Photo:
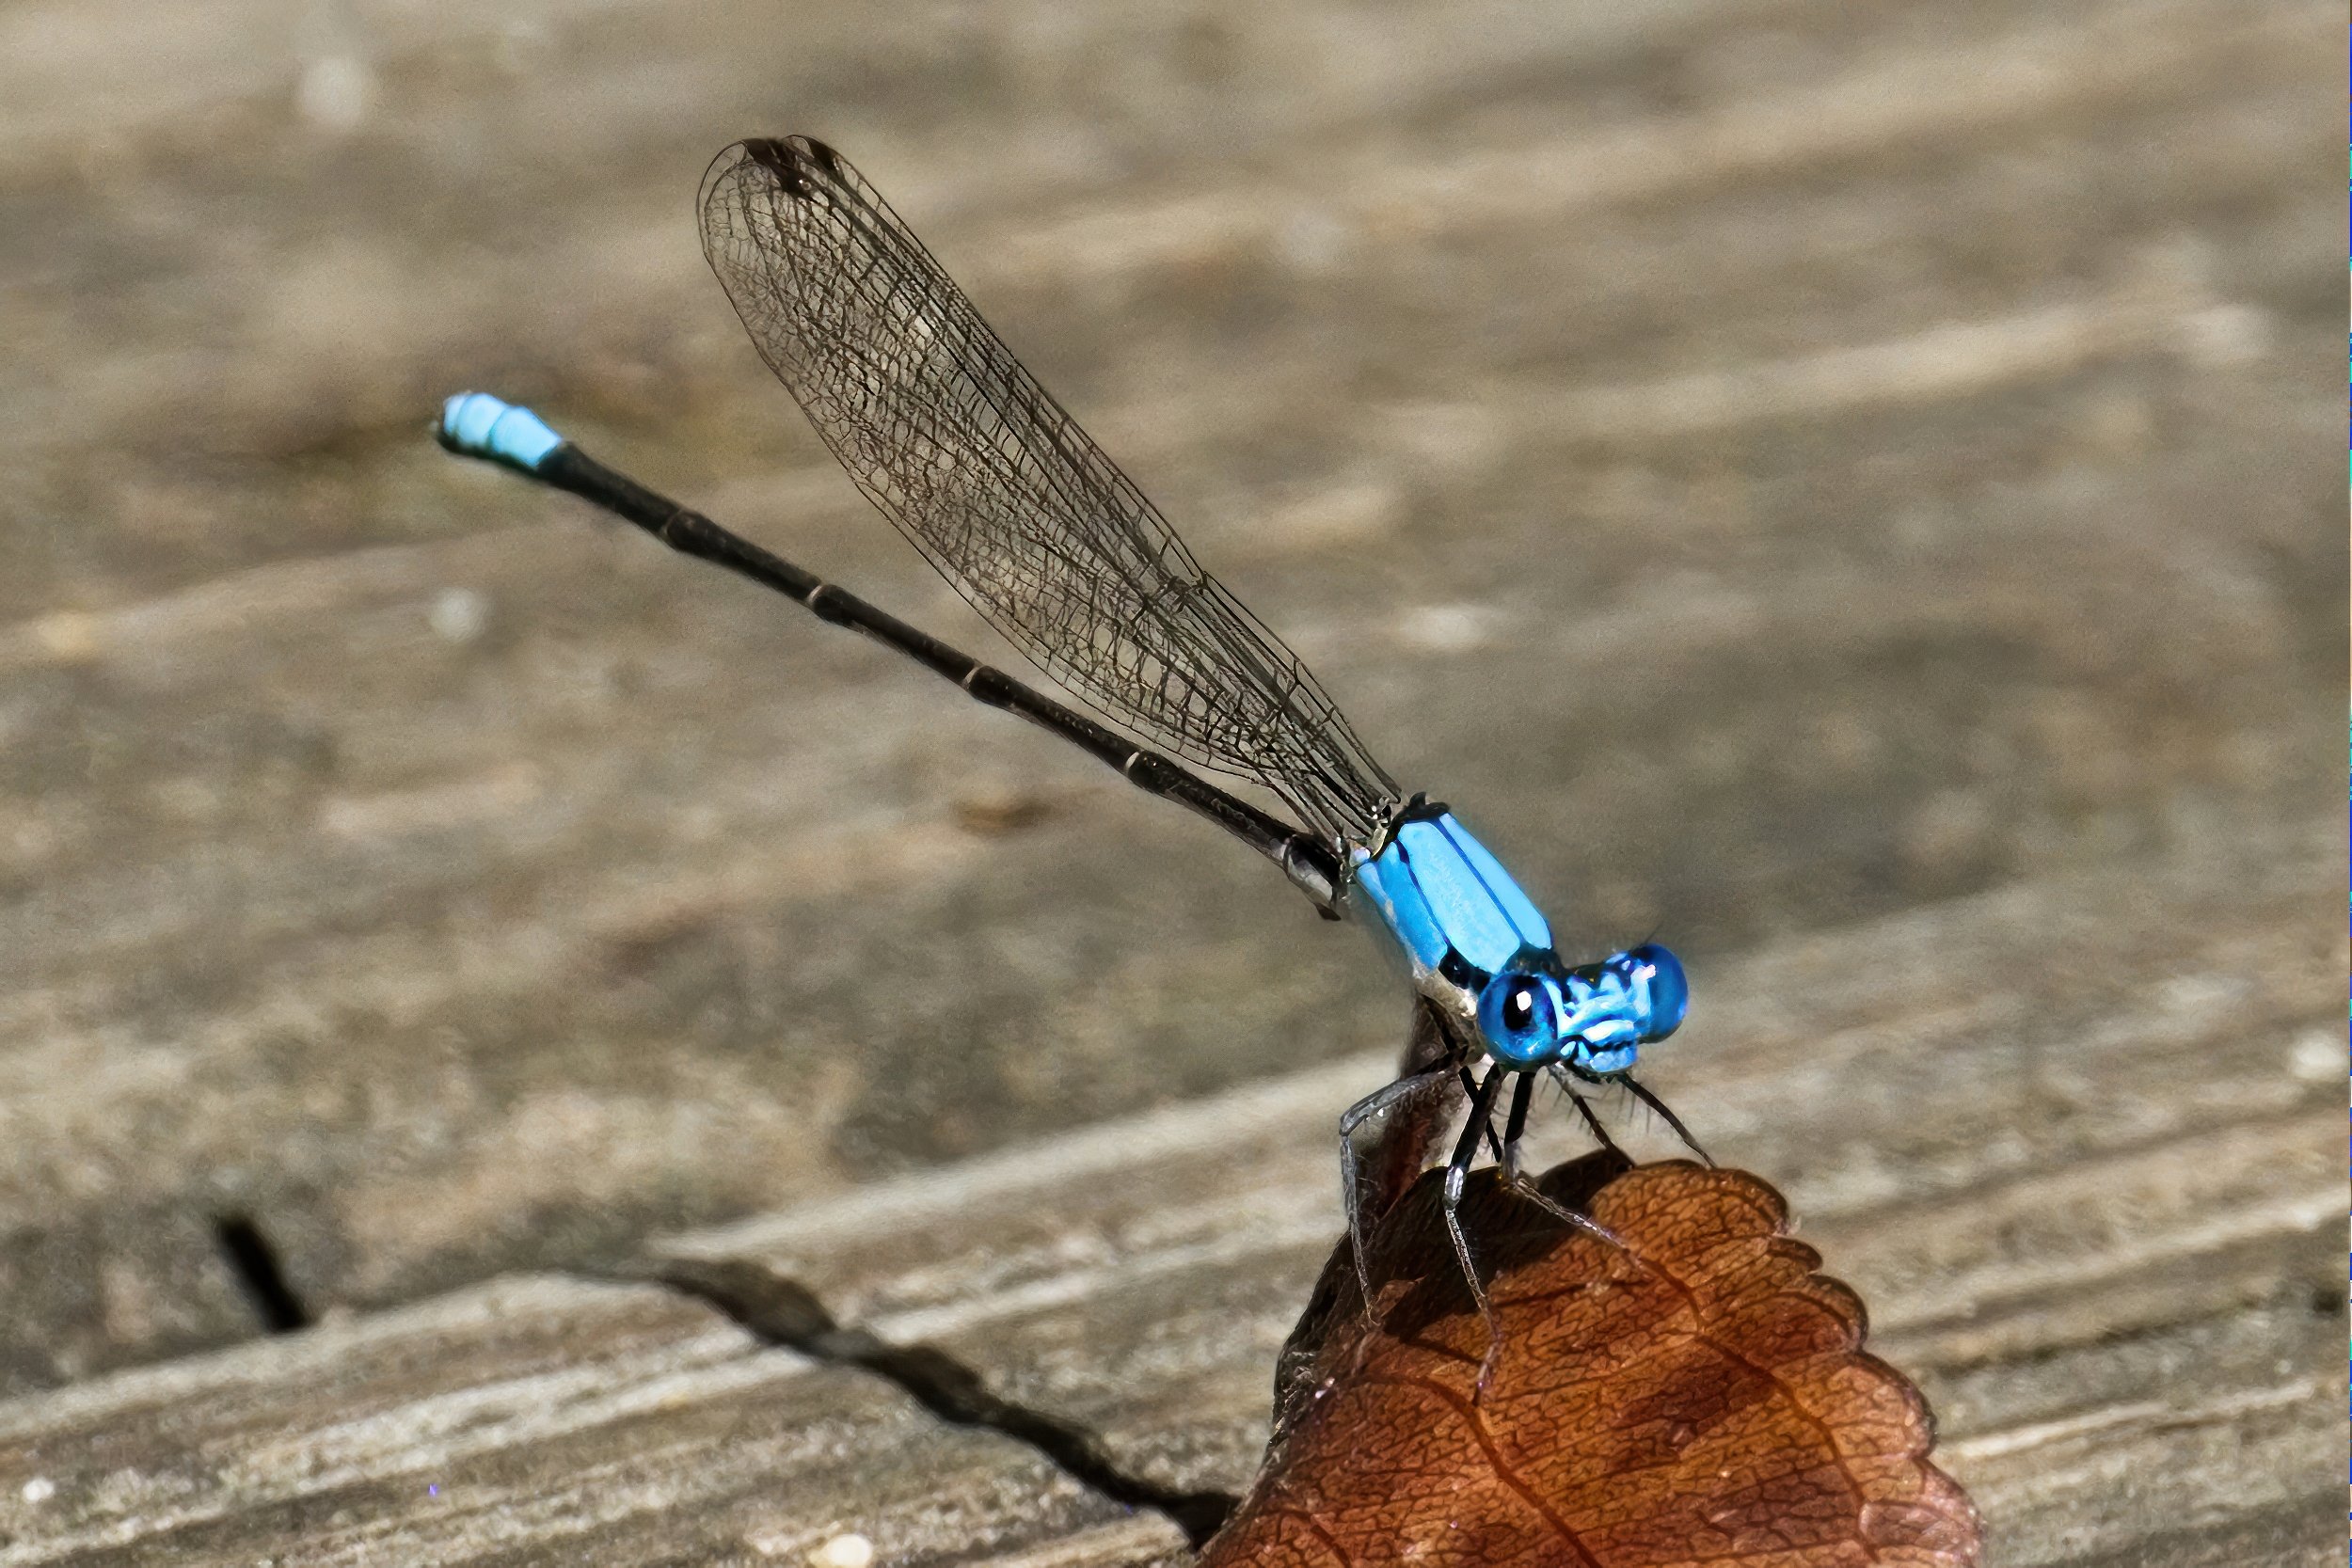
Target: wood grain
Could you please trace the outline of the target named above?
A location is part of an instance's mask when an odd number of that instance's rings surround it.
[[[487,15],[255,0],[187,13],[72,0],[0,19],[0,1380],[13,1431],[50,1433],[85,1398],[119,1464],[41,1438],[22,1475],[98,1476],[1,1523],[0,1560],[154,1554],[184,1501],[223,1557],[327,1527],[346,1483],[367,1496],[337,1550],[746,1559],[868,1510],[803,1499],[790,1424],[832,1408],[879,1451],[931,1455],[997,1509],[938,1518],[890,1501],[892,1551],[1087,1563],[1176,1549],[1010,1439],[960,1433],[837,1365],[807,1371],[787,1418],[739,1406],[759,1453],[564,1539],[480,1534],[509,1502],[587,1496],[634,1451],[712,1447],[695,1393],[591,1457],[516,1431],[483,1450],[475,1502],[432,1526],[404,1486],[402,1416],[326,1491],[296,1496],[173,1447],[234,1421],[173,1378],[252,1389],[285,1432],[338,1418],[307,1344],[395,1343],[386,1409],[462,1406],[497,1348],[445,1314],[529,1279],[545,1334],[711,1336],[707,1308],[552,1280],[658,1253],[781,1267],[846,1323],[942,1344],[1008,1400],[1079,1424],[1155,1487],[1233,1490],[1247,1475],[1271,1352],[1328,1236],[1327,1125],[1392,1053],[1403,1003],[1364,940],[1317,924],[1248,856],[862,646],[429,446],[437,398],[469,385],[529,400],[606,456],[946,636],[994,645],[842,481],[757,365],[697,257],[688,198],[707,154],[741,134],[810,130],[844,146],[1220,575],[1305,655],[1398,777],[1442,793],[1522,871],[1571,946],[1671,941],[1702,988],[1655,1081],[1727,1160],[1769,1177],[1877,1311],[1884,1350],[1924,1373],[2007,1560],[2287,1560],[2320,1540],[2305,1372],[2334,1354],[2340,1176],[2343,556],[2334,142],[2316,118],[2342,18],[2315,5],[2185,0],[1935,8],[1676,0],[1574,10],[1508,0],[1374,10],[1305,0],[1184,10],[510,4]],[[215,1237],[250,1221],[326,1328],[271,1343]]]
[[[1035,1441],[915,1418],[909,1394],[936,1409],[945,1363],[991,1398],[1076,1437],[1130,1497],[1202,1500],[1242,1490],[1266,1434],[1273,1360],[1339,1229],[1331,1110],[1385,1066],[1360,1057],[656,1246],[634,1269],[679,1289],[510,1277],[437,1302],[0,1404],[0,1564],[157,1560],[793,1560],[846,1531],[901,1562],[1177,1560],[1184,1540],[1168,1507],[1118,1508]],[[1679,1097],[1732,1164],[1786,1173],[1803,1235],[1872,1307],[1874,1350],[1919,1380],[1941,1418],[1940,1460],[1979,1502],[1996,1563],[2308,1561],[2335,1549],[2341,1182],[2330,948],[2300,883],[2321,834],[2283,835],[2233,854],[1981,895],[1846,932],[1843,993],[1816,986],[1817,938],[1771,946],[1732,974],[1753,1006],[1683,1065],[1694,1086]],[[2020,941],[2071,931],[2096,983],[2011,964]],[[2080,1097],[2106,1055],[2138,1069],[2129,1104]],[[1919,1119],[1921,1077],[1999,1132]],[[1963,1021],[1953,996],[1994,996],[2010,1017],[1988,1028]],[[2227,1094],[2197,1065],[2226,1050],[2243,1061]],[[1772,1067],[1792,1051],[1816,1058],[1822,1079]],[[909,1371],[874,1346],[929,1356]],[[1697,1088],[1713,1072],[1748,1101]]]

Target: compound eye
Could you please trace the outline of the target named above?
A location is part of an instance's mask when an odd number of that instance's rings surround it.
[[[1644,944],[1625,956],[1643,977],[1649,1006],[1648,1017],[1642,1022],[1645,1040],[1661,1040],[1673,1034],[1688,1015],[1689,985],[1682,964],[1667,948],[1655,944]]]
[[[1542,975],[1504,974],[1488,981],[1479,1000],[1479,1023],[1491,1055],[1515,1067],[1537,1065],[1552,1059],[1557,1053],[1560,1027],[1559,999],[1552,981]]]

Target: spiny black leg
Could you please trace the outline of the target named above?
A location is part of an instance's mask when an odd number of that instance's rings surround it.
[[[1415,1180],[1443,1154],[1439,1144],[1449,1141],[1454,1097],[1450,1085],[1438,1085],[1385,1118],[1368,1152],[1379,1166],[1373,1179],[1373,1190],[1380,1194],[1382,1210],[1404,1196]],[[1445,1014],[1426,999],[1416,997],[1405,1052],[1395,1077],[1413,1077],[1433,1069],[1476,1059],[1476,1045],[1464,1040]]]
[[[1466,1066],[1459,1069],[1460,1082],[1467,1098],[1474,1101],[1477,1094],[1477,1083],[1470,1069]],[[1486,1141],[1495,1159],[1500,1163],[1503,1157],[1503,1144],[1495,1137],[1490,1121],[1486,1128]]]
[[[1493,1311],[1458,1216],[1458,1208],[1470,1166],[1475,1161],[1482,1133],[1491,1134],[1490,1118],[1505,1072],[1498,1064],[1489,1068],[1484,1080],[1477,1085],[1470,1113],[1447,1168],[1442,1190],[1443,1216],[1469,1287],[1489,1335],[1489,1346],[1482,1361],[1472,1402],[1483,1395],[1503,1345],[1501,1325]]]
[[[1559,1088],[1572,1102],[1589,1130],[1602,1148],[1631,1163],[1608,1132],[1590,1104],[1578,1089],[1565,1070],[1555,1065],[1548,1069]]]
[[[1518,1148],[1535,1081],[1531,1071],[1519,1076],[1507,1119],[1501,1164],[1504,1182],[1511,1192],[1570,1227],[1583,1231],[1611,1245],[1623,1249],[1625,1244],[1612,1231],[1553,1199],[1519,1170]],[[1569,1092],[1588,1119],[1597,1129],[1588,1106],[1571,1089]]]
[[[1697,1142],[1678,1117],[1655,1094],[1630,1078],[1629,1074],[1620,1074],[1621,1080],[1631,1093],[1663,1119],[1688,1148],[1710,1168],[1717,1164]]]
[[[1370,1235],[1361,1206],[1362,1177],[1354,1134],[1364,1123],[1443,1082],[1454,1069],[1451,1061],[1443,1061],[1395,1081],[1357,1101],[1341,1118],[1339,1133],[1343,1179],[1343,1196],[1354,1260],[1361,1291],[1363,1310],[1368,1322],[1376,1322],[1369,1262]]]
[[[1506,1184],[1515,1188],[1519,1185],[1518,1149],[1529,1110],[1534,1083],[1534,1074],[1522,1072],[1517,1076],[1511,1105],[1506,1119],[1506,1127],[1498,1158]]]

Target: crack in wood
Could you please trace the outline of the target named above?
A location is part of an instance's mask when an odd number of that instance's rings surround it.
[[[933,1346],[893,1344],[863,1328],[841,1325],[809,1289],[751,1261],[737,1259],[665,1259],[603,1277],[658,1284],[712,1307],[766,1343],[790,1349],[824,1363],[851,1367],[887,1380],[944,1422],[993,1431],[1026,1446],[1084,1486],[1124,1507],[1156,1511],[1175,1525],[1196,1550],[1216,1532],[1239,1505],[1238,1496],[1215,1490],[1189,1491],[1160,1485],[1123,1467],[1094,1433],[1072,1420],[1010,1401],[991,1389],[979,1372]]]
[[[310,1326],[311,1316],[285,1277],[275,1248],[250,1216],[233,1213],[215,1217],[214,1227],[218,1249],[269,1335],[285,1335]]]

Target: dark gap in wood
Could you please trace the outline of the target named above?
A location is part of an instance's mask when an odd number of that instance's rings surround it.
[[[1152,1509],[1171,1519],[1197,1549],[1217,1531],[1239,1504],[1236,1495],[1214,1491],[1187,1492],[1160,1486],[1122,1469],[1093,1433],[1065,1418],[1026,1407],[990,1391],[979,1374],[946,1353],[926,1345],[897,1346],[863,1329],[841,1326],[809,1290],[747,1260],[662,1260],[620,1277],[660,1284],[709,1305],[767,1343],[788,1348],[827,1363],[853,1367],[888,1380],[936,1417],[951,1424],[992,1430],[1025,1444],[1081,1483],[1124,1507]]]
[[[287,1334],[308,1327],[312,1320],[285,1277],[275,1249],[254,1221],[242,1213],[217,1216],[213,1223],[217,1246],[270,1335]]]

